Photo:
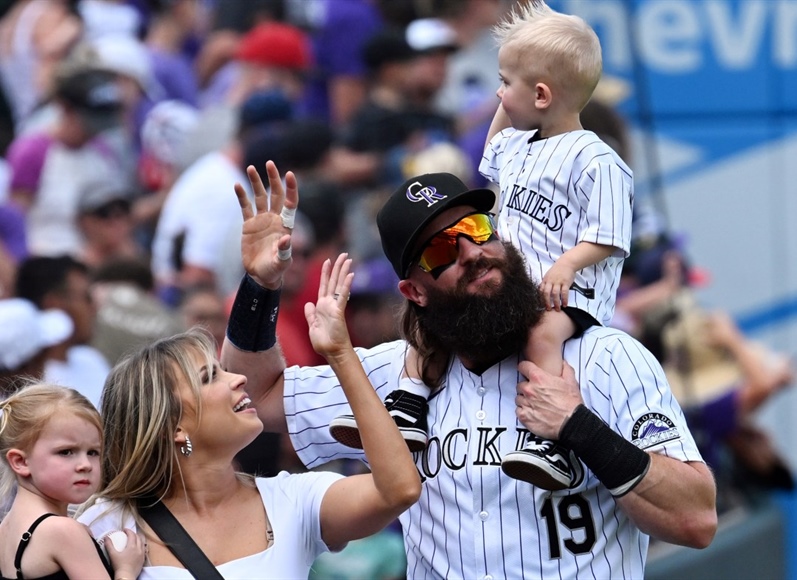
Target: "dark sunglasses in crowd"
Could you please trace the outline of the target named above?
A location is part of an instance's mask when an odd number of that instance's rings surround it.
[[[87,213],[100,219],[112,219],[125,218],[129,216],[131,212],[131,204],[128,200],[122,199],[118,199],[109,202]]]

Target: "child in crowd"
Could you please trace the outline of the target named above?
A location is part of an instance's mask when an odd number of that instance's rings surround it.
[[[532,331],[525,356],[550,374],[561,375],[563,368],[562,343],[596,324],[607,324],[612,317],[622,264],[630,249],[633,196],[632,172],[619,156],[593,133],[582,129],[580,113],[592,95],[602,73],[601,47],[596,34],[582,19],[553,11],[542,0],[533,0],[515,10],[493,30],[499,43],[500,104],[490,128],[479,172],[501,187],[497,231],[501,240],[512,243],[524,253],[531,276],[539,282],[548,308],[541,324]],[[501,467],[509,476],[555,491],[578,485],[583,473],[575,455],[560,445],[531,435],[525,448],[505,455]],[[421,383],[415,370],[427,364],[407,364],[409,375],[385,402],[406,438],[422,449],[426,442],[425,417],[431,382],[424,372]],[[456,249],[461,232],[453,234],[450,244]],[[330,426],[336,429],[348,422],[342,417]],[[421,261],[429,249],[427,245],[417,252]],[[456,262],[456,251],[450,253],[449,264]]]
[[[16,488],[16,495],[0,525],[0,576],[4,578],[110,578],[131,580],[137,577],[144,563],[145,549],[142,538],[125,529],[127,544],[120,550],[116,549],[115,541],[104,541],[104,546],[113,566],[109,565],[100,546],[90,534],[87,527],[68,516],[68,506],[84,503],[97,489],[100,483],[101,419],[97,410],[83,395],[70,388],[44,384],[30,384],[0,403],[0,449],[2,453],[1,496],[6,502]]]

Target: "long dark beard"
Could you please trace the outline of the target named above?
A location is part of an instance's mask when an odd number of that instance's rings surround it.
[[[417,323],[423,342],[433,350],[438,348],[456,355],[477,367],[487,367],[513,353],[521,351],[526,344],[530,328],[537,324],[545,309],[538,288],[528,275],[522,256],[516,248],[505,242],[506,259],[482,259],[472,265],[453,290],[444,291],[428,288],[428,303],[424,308],[416,307]],[[474,295],[466,290],[469,281],[487,266],[495,267],[503,273],[503,283],[494,285],[491,293]]]

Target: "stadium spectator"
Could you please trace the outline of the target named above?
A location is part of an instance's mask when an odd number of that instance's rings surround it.
[[[371,0],[322,0],[306,11],[306,22],[309,28],[313,47],[314,65],[307,86],[303,110],[306,115],[327,121],[334,130],[346,126],[366,98],[368,83],[368,71],[362,57],[362,50],[369,38],[384,26],[383,18],[378,5]]]
[[[201,286],[189,287],[184,294],[179,309],[179,313],[184,329],[189,329],[196,326],[204,328],[214,339],[220,345],[224,338],[228,319],[224,299],[213,286]]]
[[[658,249],[646,250],[632,262],[628,275],[641,282],[637,288],[628,292],[628,300],[646,307],[639,316],[637,329],[641,340],[661,362],[674,394],[682,406],[701,453],[714,472],[718,488],[718,510],[722,513],[752,500],[757,492],[767,489],[794,489],[793,475],[764,430],[754,422],[755,410],[794,382],[794,366],[788,358],[746,337],[727,312],[707,310],[697,303],[694,284],[689,283],[689,268],[685,267],[685,258],[673,247],[665,252]]]
[[[115,149],[106,141],[95,138],[104,131],[120,126],[123,107],[122,96],[113,73],[96,70],[82,70],[75,72],[66,71],[57,80],[54,98],[60,114],[49,129],[21,136],[14,140],[9,149],[8,160],[12,168],[11,200],[26,212],[29,251],[38,255],[55,255],[80,252],[81,237],[77,224],[77,210],[80,194],[99,181],[118,184],[126,178],[125,166],[128,161],[119,158]]]
[[[91,294],[97,310],[96,322],[91,345],[101,352],[112,366],[133,349],[161,338],[172,335],[185,329],[179,317],[155,296],[153,276],[147,262],[137,258],[117,258],[105,262],[91,271]]]
[[[204,27],[209,29],[202,39],[201,45],[197,48],[194,63],[200,88],[205,90],[218,72],[233,60],[242,36],[255,26],[267,22],[286,22],[285,0],[227,0],[222,3],[215,3],[209,7],[209,12],[205,17]]]
[[[413,103],[413,63],[420,55],[407,42],[404,29],[383,29],[368,40],[363,49],[363,58],[371,74],[367,97],[365,101],[354,113],[349,124],[344,128],[343,143],[353,151],[384,154],[394,147],[406,144],[411,139],[426,136],[430,133],[435,136],[450,136],[453,129],[451,120],[425,107],[421,107]]]
[[[243,136],[248,128],[242,126],[234,136],[219,147],[202,155],[182,171],[166,194],[156,227],[152,244],[152,268],[161,297],[174,308],[179,304],[181,291],[195,285],[213,285],[225,296],[236,287],[240,272],[236,259],[227,260],[227,242],[240,225],[241,217],[235,203],[221,193],[237,183],[247,183],[242,168],[244,160]],[[208,129],[202,117],[196,120],[196,130],[187,134],[189,140],[201,140],[201,133]],[[240,115],[242,111],[231,109]]]
[[[383,258],[374,258],[357,264],[354,269],[354,277],[347,313],[347,320],[354,346],[368,348],[397,339],[399,335],[397,316],[401,303],[401,296],[397,289],[398,280],[388,261]]]
[[[77,211],[77,223],[82,236],[81,249],[75,254],[78,259],[91,269],[97,268],[108,261],[121,258],[144,258],[144,253],[133,236],[133,221],[131,213],[132,193],[121,190],[115,184],[101,183],[91,186],[79,196]]]
[[[51,93],[55,71],[58,65],[82,34],[82,21],[69,7],[69,3],[59,0],[16,0],[0,21],[0,74],[4,91],[12,112],[17,134],[21,132],[29,116]]]
[[[152,66],[153,76],[163,91],[163,100],[175,100],[194,107],[198,106],[199,92],[197,76],[190,58],[185,49],[186,45],[199,31],[203,8],[198,0],[155,0],[148,3],[151,8],[150,17],[144,42],[147,46]]]
[[[150,249],[156,225],[166,197],[180,174],[193,160],[189,158],[189,141],[196,130],[199,122],[199,110],[177,100],[165,100],[155,105],[148,113],[141,128],[141,154],[138,160],[138,179],[144,194],[135,198],[132,210],[139,236],[145,248]]]
[[[43,375],[48,349],[67,340],[73,331],[73,323],[67,314],[57,309],[40,310],[30,301],[20,298],[0,299],[0,398],[5,398],[30,378],[41,379]]]
[[[95,348],[90,345],[94,332],[96,316],[96,310],[90,290],[89,268],[68,255],[51,257],[29,257],[19,265],[16,284],[16,296],[30,301],[42,310],[59,309],[69,316],[73,324],[73,333],[65,340],[47,349],[44,377],[45,381],[72,387],[88,398],[95,406],[99,405],[100,394],[110,367],[104,356]]]
[[[407,42],[417,55],[412,61],[412,69],[411,76],[413,80],[410,90],[410,98],[415,105],[424,109],[441,112],[438,108],[436,99],[447,77],[448,62],[451,56],[458,48],[458,42],[456,32],[445,20],[438,18],[420,18],[409,23],[405,32]]]
[[[166,99],[166,94],[154,74],[153,59],[147,46],[135,37],[119,34],[105,34],[89,43],[76,48],[75,53],[81,50],[88,51],[86,66],[110,71],[117,75],[124,105],[124,130],[116,134],[127,141],[121,145],[139,154],[141,147],[140,138],[142,126],[147,115],[156,103]],[[128,160],[128,172],[134,172],[135,164]]]
[[[234,106],[242,104],[253,92],[278,90],[284,93],[291,102],[298,102],[304,90],[304,73],[311,67],[312,57],[309,39],[303,31],[296,27],[285,23],[273,22],[267,22],[256,25],[242,36],[236,47],[233,60],[217,73],[214,84],[206,89],[201,105],[205,106],[222,103]]]

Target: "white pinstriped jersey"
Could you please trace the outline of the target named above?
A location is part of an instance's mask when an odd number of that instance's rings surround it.
[[[607,490],[588,469],[579,488],[553,493],[503,475],[499,464],[504,453],[524,447],[527,432],[515,417],[515,396],[520,355],[507,358],[480,375],[471,373],[455,360],[447,372],[444,387],[429,399],[429,448],[414,456],[423,480],[421,500],[401,516],[408,561],[408,578],[485,579],[514,578],[642,578],[649,538],[634,526]],[[575,369],[585,403],[619,433],[641,447],[684,461],[703,461],[658,363],[635,339],[615,329],[593,326],[580,338],[565,342],[564,358]],[[292,441],[303,463],[312,468],[341,457],[362,458],[362,452],[338,444],[328,434],[328,424],[337,415],[350,412],[339,382],[329,367],[292,367],[285,370],[285,412]],[[405,355],[405,342],[397,341],[368,350],[357,349],[369,377],[381,398],[397,388]]]
[[[591,131],[572,131],[544,139],[533,140],[536,131],[518,131],[510,127],[497,134],[486,147],[479,169],[482,174],[500,186],[498,229],[501,239],[512,243],[524,254],[530,274],[538,283],[561,254],[583,241],[616,247],[614,254],[605,260],[576,272],[575,283],[584,288],[595,288],[595,298],[589,299],[571,290],[568,297],[569,305],[588,312],[601,323],[608,324],[612,318],[622,265],[630,250],[633,200],[633,173],[617,154]]]

